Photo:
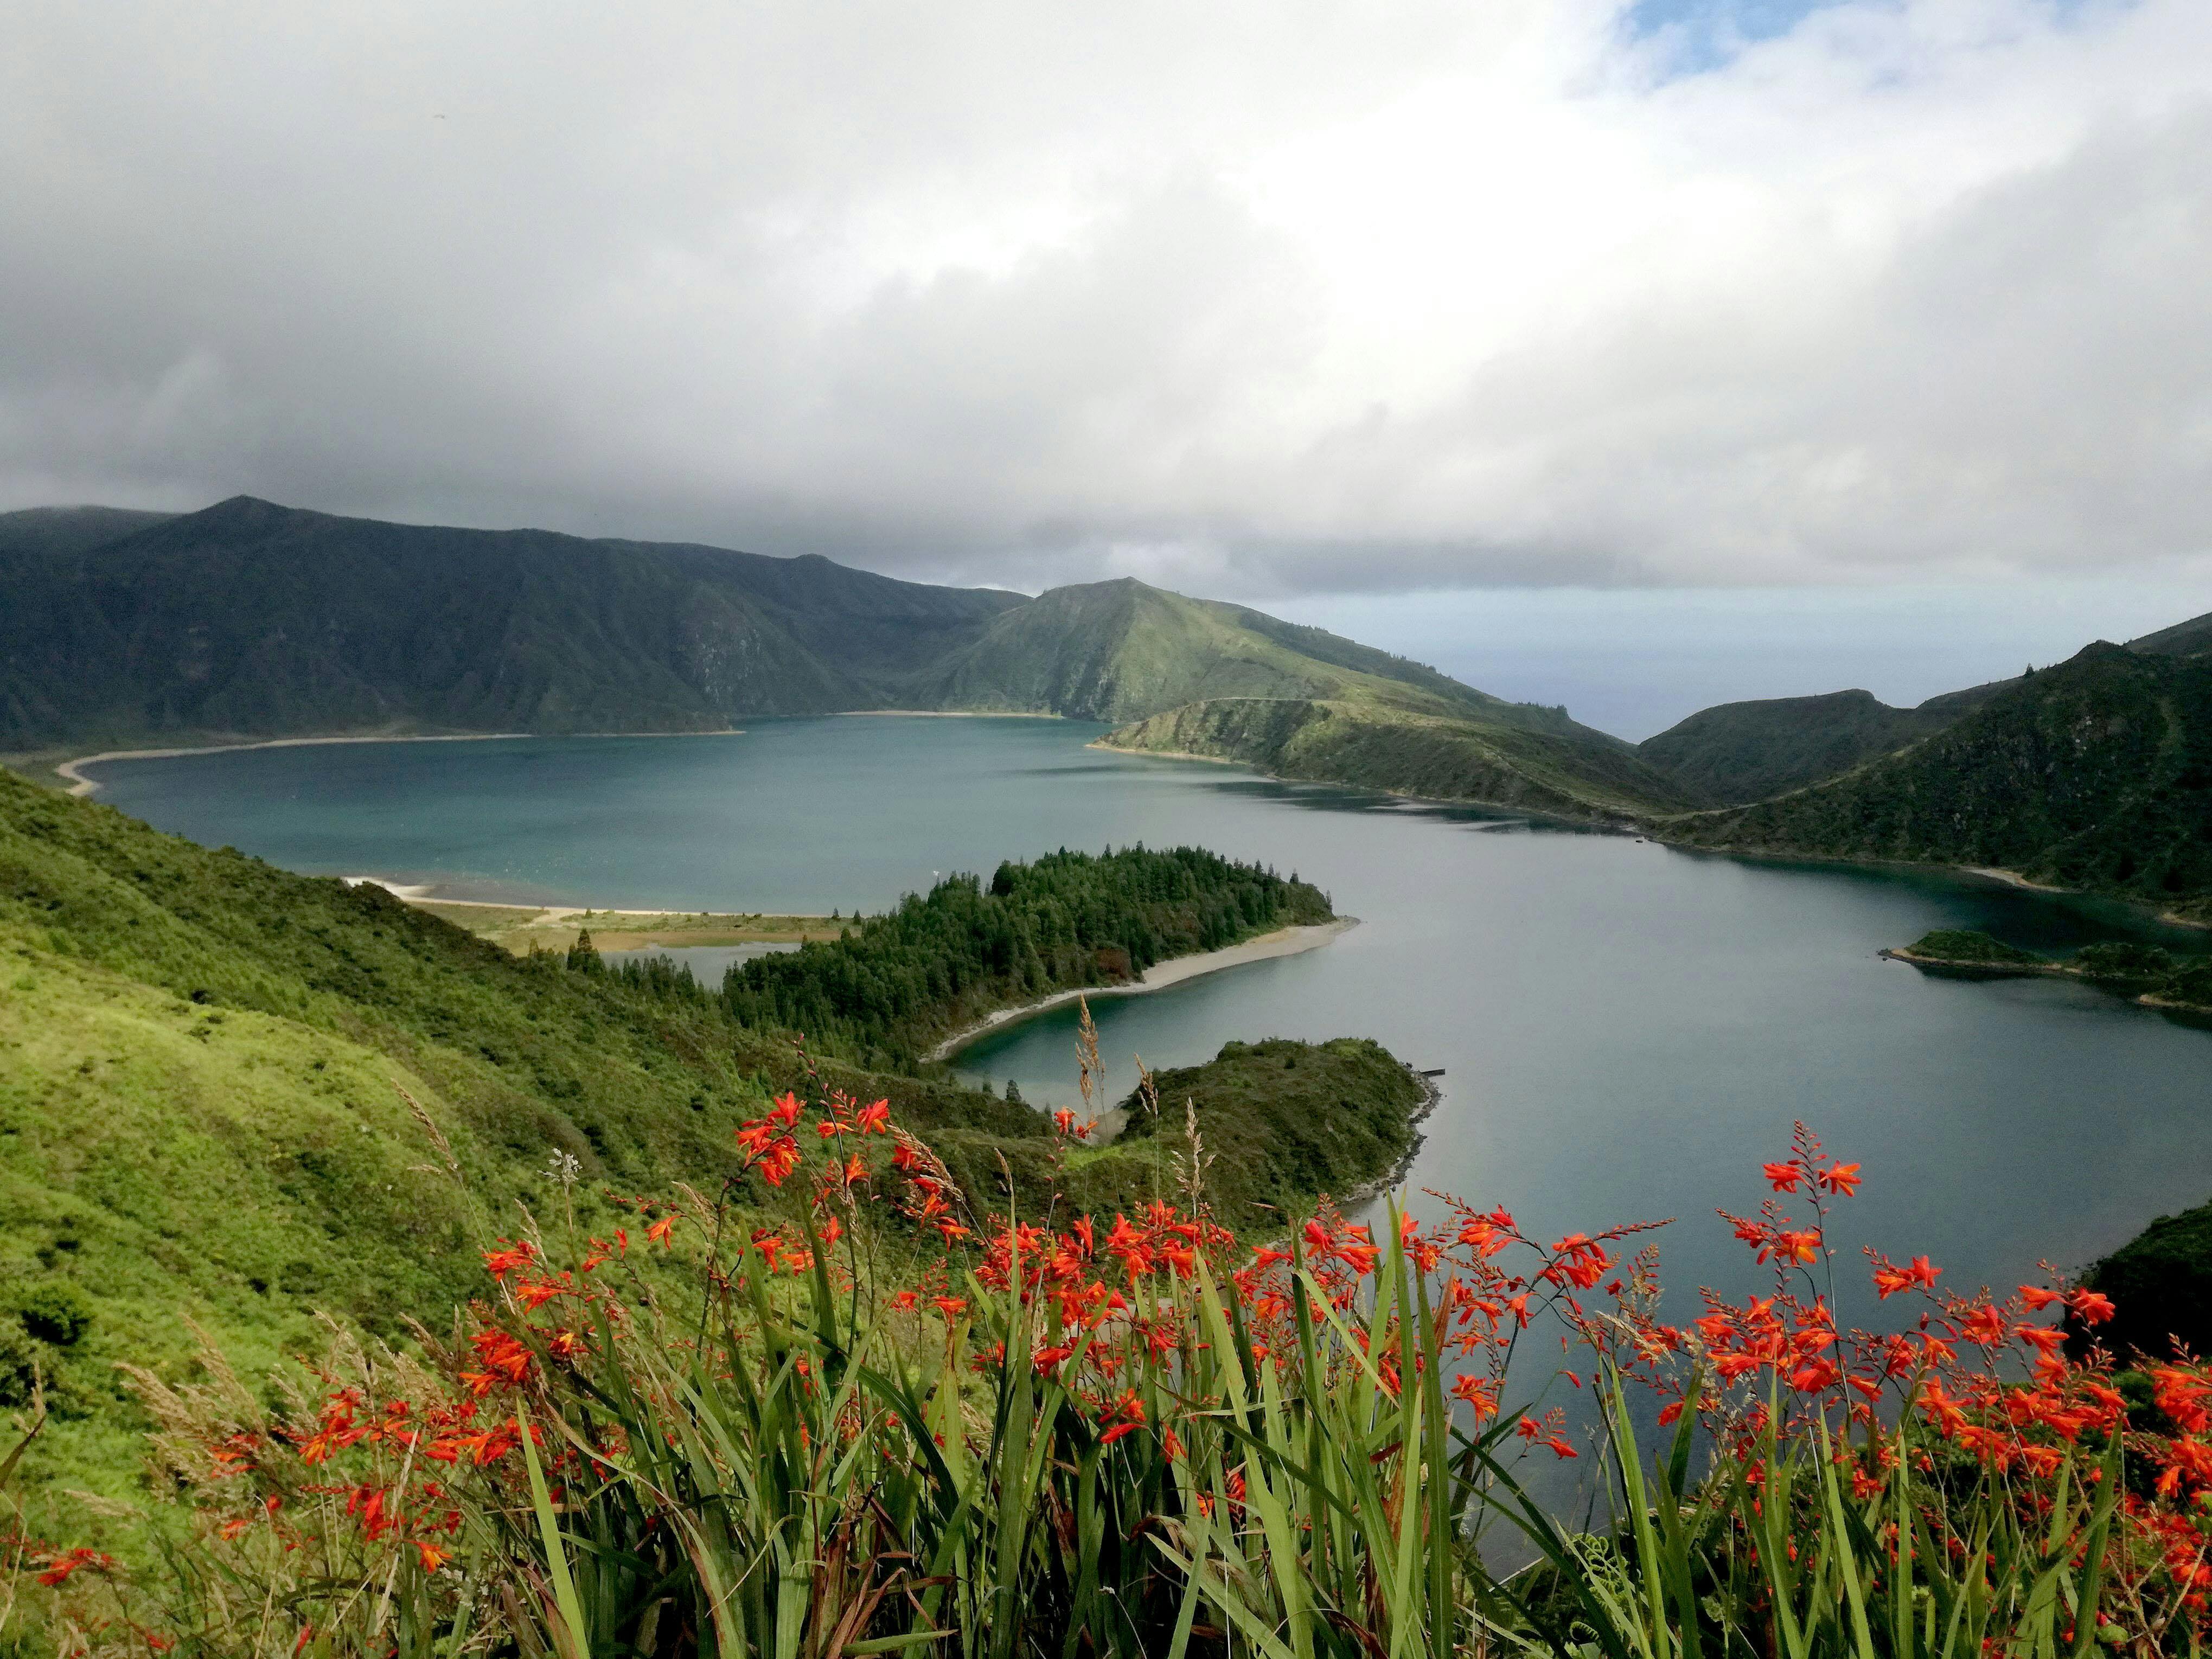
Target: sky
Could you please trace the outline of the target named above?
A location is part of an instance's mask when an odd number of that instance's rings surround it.
[[[1637,736],[1711,700],[1865,686],[1902,702],[2212,608],[2212,6],[2197,0],[1392,0],[1081,7],[1020,0],[671,5],[18,3],[0,94],[0,508],[76,501],[190,508],[242,490],[302,507],[397,519],[696,540],[1024,591],[1124,574],[1317,622]]]

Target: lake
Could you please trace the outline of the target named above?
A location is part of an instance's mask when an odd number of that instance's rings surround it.
[[[1947,1285],[2017,1282],[2041,1261],[2079,1266],[2127,1239],[2152,1218],[2212,1196],[2212,1035],[2068,982],[1934,980],[1875,955],[1935,926],[1972,927],[2044,949],[2125,935],[2202,945],[2115,906],[2031,894],[1970,877],[1748,862],[1352,791],[1273,782],[1234,768],[1111,754],[1085,747],[1103,728],[1053,720],[840,718],[764,722],[735,736],[306,746],[100,765],[101,799],[161,827],[303,871],[432,884],[451,896],[624,908],[783,912],[878,910],[939,875],[1067,847],[1194,842],[1314,880],[1363,924],[1327,948],[1094,1006],[1115,1087],[1133,1083],[1133,1054],[1159,1068],[1206,1059],[1231,1037],[1373,1036],[1413,1065],[1447,1071],[1412,1183],[1507,1206],[1547,1237],[1623,1220],[1681,1218],[1659,1237],[1675,1317],[1700,1283],[1737,1293],[1762,1283],[1713,1210],[1757,1211],[1759,1160],[1784,1156],[1796,1118],[1865,1171],[1837,1238],[1944,1263]],[[1072,1011],[1005,1030],[962,1055],[972,1073],[1054,1105],[1074,1097]]]

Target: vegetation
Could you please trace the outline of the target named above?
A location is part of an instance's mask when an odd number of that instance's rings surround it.
[[[2179,1352],[2203,1354],[2212,1351],[2212,1202],[2175,1215],[2157,1217],[2137,1237],[2091,1267],[2083,1281],[2112,1300],[2118,1310],[2108,1340],[2123,1352],[2134,1348],[2161,1358]]]
[[[1059,1141],[1039,1112],[943,1079],[871,1073],[737,1021],[716,997],[659,963],[610,969],[590,945],[517,957],[371,887],[296,877],[228,851],[213,852],[0,773],[0,1408],[22,1408],[40,1374],[53,1417],[17,1473],[34,1495],[66,1484],[119,1500],[133,1493],[139,1413],[114,1367],[125,1360],[173,1381],[188,1373],[201,1332],[250,1375],[324,1341],[323,1315],[380,1340],[404,1340],[410,1317],[441,1323],[474,1289],[477,1243],[556,1212],[587,1236],[632,1224],[613,1198],[691,1182],[750,1213],[769,1190],[744,1172],[734,1131],[778,1091],[808,1081],[890,1102],[977,1194],[1026,1205],[1046,1194]],[[1330,1141],[1331,1164],[1284,1139],[1286,1174],[1267,1144],[1239,1181],[1284,1206],[1304,1177],[1342,1191],[1383,1174],[1404,1138],[1405,1073],[1370,1044],[1311,1049],[1302,1109],[1352,1101],[1362,1132]],[[1314,890],[1191,854],[1132,854],[1065,864],[1152,872],[1230,872],[1183,908],[1136,905],[1159,954],[1218,933],[1256,894],[1297,915],[1322,904]],[[1085,1150],[1071,1178],[1109,1215],[1172,1184],[1165,1151],[1139,1136],[1126,1149]],[[1203,1126],[1235,1091],[1200,1067],[1182,1079]],[[1252,1147],[1241,1116],[1224,1116],[1224,1145]],[[1146,890],[1077,884],[1094,904]],[[977,960],[978,940],[940,938],[955,960]],[[1224,1189],[1226,1213],[1250,1213]]]
[[[1873,1255],[1874,1289],[1910,1303],[1901,1334],[1840,1334],[1832,1323],[1831,1213],[1860,1181],[1801,1130],[1758,1216],[1728,1219],[1775,1278],[1772,1291],[1674,1328],[1656,1319],[1654,1259],[1636,1227],[1538,1243],[1503,1211],[1455,1206],[1442,1225],[1364,1228],[1326,1211],[1277,1249],[1249,1255],[1207,1211],[1194,1144],[1176,1195],[1103,1229],[973,1218],[946,1174],[878,1110],[834,1094],[782,1099],[745,1128],[754,1159],[787,1197],[779,1225],[747,1233],[703,1198],[653,1208],[627,1251],[554,1231],[487,1247],[484,1294],[451,1334],[411,1356],[342,1342],[317,1373],[260,1393],[220,1365],[182,1388],[143,1382],[161,1470],[194,1543],[134,1574],[91,1545],[34,1536],[14,1543],[5,1638],[82,1653],[649,1655],[1234,1655],[1285,1659],[1528,1653],[1652,1659],[2183,1653],[2206,1639],[2212,1374],[2184,1362],[2127,1378],[2068,1358],[2051,1313],[2094,1329],[2113,1311],[2099,1292],[2033,1285],[2005,1298],[1938,1293],[1939,1267]],[[946,1270],[917,1280],[877,1268],[888,1215],[933,1224],[952,1242]],[[1504,1404],[1555,1332],[1565,1339],[1586,1435],[1558,1407]],[[1531,1465],[1589,1456],[1591,1509],[1580,1524],[1549,1514]],[[1498,1547],[1536,1558],[1531,1572],[1504,1571]],[[1632,1425],[1656,1406],[1656,1447]]]
[[[1928,740],[1829,781],[1753,806],[1668,819],[1656,831],[1672,841],[1727,850],[1774,852],[2001,867],[2044,883],[2143,901],[2184,915],[2212,915],[2212,657],[2173,658],[2100,644],[2013,684]]]
[[[1427,666],[1314,629],[1288,623],[1238,606],[1187,598],[1127,579],[1059,588],[995,619],[975,643],[945,663],[932,692],[937,707],[1050,710],[1073,716],[1112,721],[1129,721],[1186,704],[1218,698],[1326,699],[1395,706],[1622,748],[1619,741],[1572,722],[1562,708],[1506,702],[1462,684]]]
[[[1167,957],[1220,949],[1282,927],[1326,922],[1334,915],[1325,897],[1311,885],[1194,848],[1149,852],[1140,847],[1098,856],[1062,851],[1030,864],[1001,863],[987,890],[975,876],[953,876],[838,939],[737,965],[725,980],[721,1001],[736,1019],[752,1027],[804,1030],[817,1042],[872,1064],[911,1065],[946,1036],[995,1012],[1071,989],[1128,982]]]
[[[678,948],[759,943],[792,945],[839,937],[848,924],[838,917],[740,914],[636,912],[471,903],[416,899],[417,907],[521,956],[535,950],[568,951],[581,931],[591,931],[600,950],[627,951],[658,946]]]
[[[1910,959],[1941,964],[2043,969],[2051,965],[2046,957],[2008,945],[1978,930],[1936,929],[1924,934],[1900,953]]]
[[[784,560],[708,548],[396,525],[301,512],[241,496],[196,514],[170,516],[94,508],[0,514],[0,750],[17,753],[155,739],[401,732],[696,731],[755,717],[889,708],[1012,711],[1123,720],[1221,693],[1385,700],[1621,749],[1552,708],[1504,702],[1424,666],[1318,630],[1124,581],[1057,590],[1041,597],[902,583],[812,557]]]
[[[1637,746],[1637,754],[1706,802],[1733,805],[1759,801],[1841,774],[1874,757],[1893,751],[1952,724],[1977,702],[2002,688],[1996,684],[1942,697],[1911,709],[1891,708],[1861,689],[1811,696],[1727,703],[1703,710]]]
[[[1935,930],[1894,956],[1923,966],[1968,969],[1990,975],[2044,974],[2072,976],[2153,1006],[2187,1011],[2212,1012],[2212,955],[2178,955],[2161,947],[2128,940],[2088,945],[2067,959],[2054,959],[2010,946],[1982,933],[1968,930]]]
[[[1564,817],[1619,818],[1692,805],[1698,799],[1613,740],[1554,732],[1377,700],[1354,702],[1218,697],[1121,726],[1103,742],[1120,750],[1192,755],[1245,763],[1284,777],[1343,783],[1435,799],[1465,800]]]

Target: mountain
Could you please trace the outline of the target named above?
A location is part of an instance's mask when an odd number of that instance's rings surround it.
[[[1695,806],[1701,801],[1614,738],[1548,732],[1511,723],[1429,710],[1387,699],[1355,700],[1233,697],[1204,700],[1124,726],[1101,741],[1105,746],[1129,751],[1191,756],[1242,763],[1285,778],[1348,784],[1427,799],[1468,802],[1564,817],[1624,819]]]
[[[62,558],[82,553],[163,522],[176,515],[164,513],[91,506],[35,508],[0,514],[0,571],[9,570],[18,559]]]
[[[1506,702],[1422,665],[1316,629],[1124,580],[1060,588],[1039,597],[898,581],[811,556],[785,560],[702,546],[400,525],[306,512],[241,495],[195,514],[164,516],[99,508],[41,509],[0,518],[0,753],[259,737],[442,732],[556,732],[715,730],[744,719],[881,708],[1040,713],[1127,723],[1173,715],[1167,726],[1126,735],[1125,745],[1224,755],[1285,773],[1582,816],[1702,804],[1609,736],[1577,725],[1561,708]],[[1254,742],[1255,733],[1297,726],[1297,744]]]
[[[1724,850],[1919,861],[2009,870],[2038,882],[2146,901],[2185,915],[2212,916],[2212,655],[2179,656],[2096,642],[2064,663],[2004,684],[1933,735],[1838,776],[1754,805],[1667,819],[1656,831],[1672,842]]]
[[[285,735],[389,728],[532,732],[714,729],[736,717],[881,706],[902,694],[925,666],[1022,596],[904,583],[813,558],[780,560],[704,547],[586,540],[538,531],[481,532],[348,520],[238,497],[65,556],[12,561],[0,623],[0,749],[208,733]],[[0,542],[25,516],[0,520]]]
[[[1574,724],[1561,709],[1510,702],[1467,687],[1430,668],[1314,628],[1294,625],[1234,605],[1187,598],[1129,579],[1059,588],[994,619],[974,643],[952,655],[931,684],[935,702],[949,708],[1048,708],[1068,715],[1119,723],[1212,698],[1376,700],[1618,745],[1618,740]]]
[[[1708,708],[1638,745],[1635,752],[1693,795],[1723,805],[1745,805],[1830,777],[1941,730],[2013,682],[2002,682],[1938,696],[1912,709],[1892,708],[1862,689],[1811,696],[1733,702]]]

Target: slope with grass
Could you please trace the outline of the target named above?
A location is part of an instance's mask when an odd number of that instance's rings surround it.
[[[480,1248],[534,1224],[584,1238],[638,1223],[612,1196],[731,1188],[742,1210],[774,1196],[739,1161],[733,1132],[782,1089],[835,1088],[890,1101],[902,1121],[939,1148],[983,1206],[1036,1196],[1000,1175],[1054,1156],[1051,1127],[1030,1109],[942,1078],[868,1072],[820,1054],[812,1086],[786,1033],[739,1023],[714,995],[664,968],[606,969],[589,950],[518,957],[372,886],[297,877],[228,850],[215,852],[0,772],[0,1420],[25,1407],[37,1366],[57,1419],[28,1454],[27,1480],[125,1494],[138,1462],[136,1412],[118,1395],[117,1362],[181,1375],[202,1328],[249,1376],[287,1353],[319,1349],[319,1316],[395,1340],[410,1316],[439,1326],[481,1285]],[[1319,896],[1254,872],[1177,896],[1164,876],[1211,854],[1115,856],[1149,878],[1121,910],[1045,881],[1043,899],[1153,926],[1149,950],[1169,956],[1241,921],[1255,894],[1292,908]],[[1130,1152],[1093,1181],[1102,1204],[1152,1189],[1158,1163]],[[933,936],[945,967],[989,959],[996,930]],[[1255,1179],[1274,1193],[1295,1189],[1311,1160],[1273,1172],[1264,1144]],[[1342,1094],[1370,1111],[1364,1083],[1347,1078]],[[1346,1180],[1379,1174],[1346,1157]]]
[[[2137,900],[2186,918],[2212,918],[2212,656],[2174,657],[2097,643],[2069,661],[2010,684],[1935,736],[1836,778],[1752,806],[1666,819],[1654,832],[1680,844],[1723,850],[1942,864],[2008,870],[2039,883]]]
[[[1616,819],[1695,805],[1699,799],[1613,741],[1510,725],[1370,697],[1351,701],[1242,697],[1206,700],[1124,726],[1101,740],[1103,746],[1131,752],[1190,756],[1246,763],[1284,778],[1345,784],[1432,799],[1471,802],[1570,818]]]
[[[0,1302],[60,1286],[87,1299],[90,1328],[45,1357],[60,1370],[60,1421],[33,1451],[37,1472],[106,1486],[134,1464],[114,1396],[114,1361],[173,1365],[192,1347],[185,1320],[197,1320],[249,1369],[317,1341],[317,1311],[395,1337],[402,1312],[439,1319],[477,1284],[477,1248],[534,1214],[605,1233],[620,1219],[599,1193],[663,1190],[679,1178],[709,1190],[738,1170],[732,1133],[771,1091],[799,1079],[787,1044],[737,1026],[688,981],[571,969],[549,954],[520,959],[372,888],[295,877],[230,852],[213,852],[0,773]],[[1029,1109],[947,1084],[865,1075],[828,1063],[829,1080],[891,1097],[922,1133],[965,1127],[1010,1143],[1046,1130]],[[0,1354],[0,1407],[22,1405],[22,1367]],[[573,1188],[548,1175],[554,1156],[575,1160]],[[400,1098],[416,1100],[451,1158]]]
[[[1209,698],[1246,697],[1372,702],[1625,747],[1569,720],[1564,709],[1506,702],[1466,686],[1430,668],[1319,629],[1292,624],[1235,605],[1188,598],[1126,579],[1056,589],[995,619],[976,641],[944,664],[932,686],[936,703],[957,708],[1047,709],[1069,716],[1121,723]]]

